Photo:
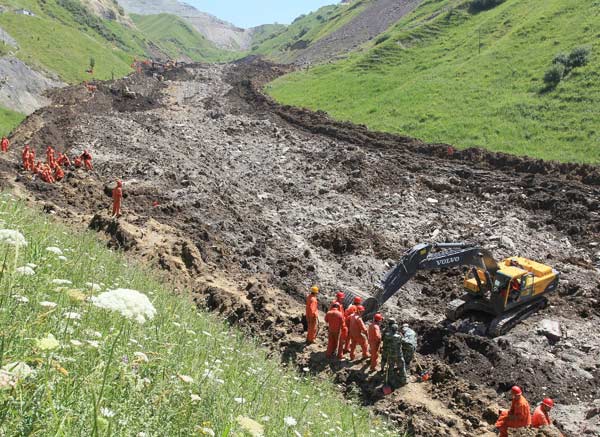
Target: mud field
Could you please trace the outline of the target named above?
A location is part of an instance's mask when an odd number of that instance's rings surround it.
[[[119,81],[99,84],[95,94],[76,86],[52,92],[52,105],[34,113],[13,133],[11,154],[0,161],[3,184],[68,223],[97,230],[109,243],[163,269],[178,289],[192,287],[197,304],[215,311],[264,341],[285,363],[324,377],[334,376],[343,391],[418,436],[492,436],[498,407],[508,407],[505,391],[519,383],[532,405],[549,395],[558,403],[553,414],[561,431],[568,436],[600,435],[600,339],[595,334],[600,318],[600,173],[597,167],[549,163],[472,149],[448,155],[448,146],[425,144],[413,139],[369,132],[365,127],[331,121],[326,114],[279,106],[259,93],[262,85],[288,68],[250,59],[232,65],[192,65],[166,73],[161,81],[151,70]],[[367,362],[328,364],[324,358],[326,328],[321,328],[317,344],[304,347],[302,318],[305,292],[313,284],[321,285],[323,309],[338,289],[367,292],[400,254],[418,242],[468,241],[486,246],[498,259],[518,254],[547,263],[562,272],[562,280],[548,307],[498,339],[476,336],[477,322],[457,327],[444,321],[445,304],[462,293],[462,272],[457,269],[419,274],[384,306],[384,314],[413,324],[421,339],[414,369],[431,369],[434,378],[427,383],[413,383],[384,398],[381,393],[382,376],[366,374]],[[18,170],[20,151],[26,142],[36,147],[39,156],[48,144],[73,156],[88,147],[94,158],[95,172],[72,171],[63,182],[49,186]],[[124,216],[117,221],[109,218],[110,190],[116,177],[124,180]],[[561,323],[562,337],[551,341],[538,330],[544,318]]]

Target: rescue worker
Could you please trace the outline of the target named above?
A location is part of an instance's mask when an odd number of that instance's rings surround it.
[[[317,295],[320,289],[316,286],[313,286],[309,294],[306,299],[306,309],[305,314],[307,322],[307,337],[306,342],[310,344],[314,343],[317,335],[318,319],[318,304]],[[113,200],[115,194],[113,189]],[[113,215],[114,213],[114,206],[113,208]]]
[[[545,398],[540,404],[534,411],[531,422],[531,426],[535,428],[539,428],[545,426],[550,426],[552,423],[549,413],[552,408],[553,408],[554,404],[553,400],[550,398]]]
[[[325,321],[328,325],[328,344],[326,354],[327,359],[332,359],[337,350],[342,327],[343,323],[343,316],[340,310],[340,307],[338,303],[334,303],[331,308],[327,313],[325,317]]]
[[[380,328],[380,324],[384,317],[379,313],[374,314],[373,322],[369,326],[368,330],[368,334],[369,352],[371,356],[370,365],[370,371],[372,372],[376,371],[377,364],[379,356],[379,351],[382,341],[382,337]]]
[[[8,152],[9,144],[9,140],[5,137],[7,136],[3,136],[1,142],[1,149],[3,153],[4,153]]]
[[[363,320],[362,319],[362,314],[364,311],[364,306],[358,306],[355,313],[350,316],[348,327],[350,342],[350,360],[354,360],[355,356],[355,352],[357,345],[361,345],[362,357],[364,359],[369,357],[366,338],[367,330]]]
[[[119,217],[121,214],[121,203],[123,195],[122,188],[122,181],[117,179],[116,186],[112,192],[113,206],[112,215],[115,217]],[[317,311],[316,304],[315,306],[315,311]],[[315,338],[316,336],[316,329],[315,331]],[[315,300],[316,302],[316,295]],[[313,340],[314,342],[314,337]]]
[[[29,170],[29,154],[30,149],[28,145],[25,145],[25,146],[22,152],[22,157],[23,167],[25,170]]]
[[[57,158],[57,163],[60,165],[65,166],[65,168],[70,168],[71,166],[71,162],[67,155],[63,153],[60,153],[58,159]]]
[[[75,157],[73,163],[73,165],[77,168],[81,168],[82,165],[82,161],[81,157]]]
[[[356,307],[362,303],[362,298],[358,296],[356,296],[353,300],[353,304],[351,304],[348,308],[345,313],[345,317],[346,323],[347,325],[349,321],[349,318],[352,314],[356,312]],[[349,350],[350,339],[347,333],[346,334],[343,344],[343,353],[347,353]]]
[[[382,351],[381,370],[386,374],[386,380],[392,387],[397,388],[407,384],[407,379],[405,365],[402,350],[402,338],[398,331],[398,326],[394,319],[390,319],[384,332],[383,339]]]
[[[87,149],[82,153],[81,158],[86,169],[90,171],[94,170],[93,169],[92,162],[92,157],[88,150]]]
[[[54,149],[50,146],[48,146],[46,150],[46,152],[47,164],[53,169],[55,165],[55,160]]]
[[[28,159],[28,164],[29,170],[35,173],[36,168],[35,167],[35,162],[36,154],[34,149],[30,147]]]
[[[64,178],[65,174],[61,167],[57,162],[56,165],[54,169],[54,178],[56,181],[60,181]]]
[[[348,329],[347,324],[345,318],[343,318],[343,322],[338,348],[337,355],[338,359],[342,359],[344,354],[343,347],[345,341],[348,336]],[[345,294],[341,291],[336,292],[336,298],[331,304],[329,309],[332,309],[334,303],[337,303],[339,311],[344,315],[344,309],[343,302],[345,298]]]
[[[496,428],[498,428],[500,437],[508,437],[508,428],[517,428],[528,427],[531,422],[531,416],[529,403],[522,394],[521,388],[517,386],[511,387],[512,401],[510,410],[501,410],[500,415],[496,423]]]
[[[415,331],[410,328],[408,324],[404,323],[402,326],[402,351],[406,369],[409,369],[411,363],[415,353],[417,346],[417,335]]]
[[[332,309],[334,303],[338,303],[340,311],[343,313],[344,311],[343,302],[345,298],[345,294],[342,292],[340,291],[336,293],[336,297],[329,307],[329,309]]]

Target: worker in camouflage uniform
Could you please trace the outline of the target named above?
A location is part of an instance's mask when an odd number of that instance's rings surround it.
[[[382,371],[385,373],[387,382],[393,387],[397,388],[406,384],[407,380],[405,364],[402,349],[402,337],[398,331],[398,326],[394,319],[390,319],[383,336],[382,359]]]
[[[417,346],[417,335],[415,331],[410,328],[408,324],[404,323],[402,326],[402,348],[405,365],[407,369],[409,368],[415,353]]]

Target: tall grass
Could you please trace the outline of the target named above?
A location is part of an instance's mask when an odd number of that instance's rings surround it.
[[[282,369],[257,343],[196,308],[186,296],[175,296],[170,287],[124,257],[103,247],[92,234],[81,234],[53,223],[40,213],[28,209],[5,194],[0,200],[0,228],[17,230],[23,234],[28,244],[19,248],[0,242],[0,364],[7,371],[24,362],[34,373],[25,377],[22,364],[10,373],[0,372],[0,435],[105,436],[180,436],[203,435],[229,436],[260,435],[261,426],[267,436],[347,436],[376,434],[393,435],[379,419],[371,418],[367,410],[341,399],[336,388],[330,383]],[[116,287],[138,290],[148,295],[158,314],[142,324],[114,312],[96,307],[89,298]],[[27,276],[14,271],[27,265],[35,274]]]
[[[22,122],[25,117],[23,114],[4,108],[0,107],[0,136],[7,136],[18,124]]]

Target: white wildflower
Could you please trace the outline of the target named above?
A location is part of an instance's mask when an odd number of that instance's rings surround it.
[[[234,398],[235,403],[243,404],[247,401],[242,397],[238,397]]]
[[[246,431],[253,437],[264,437],[264,429],[263,425],[248,417],[244,416],[237,416],[236,420],[242,429]]]
[[[4,370],[0,370],[0,390],[11,389],[15,387],[16,385],[16,380],[15,376],[11,373]]]
[[[212,337],[212,333],[211,335],[210,333],[206,331],[202,331],[202,332],[205,336]]]
[[[18,361],[18,362],[9,363],[0,369],[14,376],[15,380],[24,379],[35,374],[35,371],[29,367],[26,363]]]
[[[194,379],[191,377],[187,375],[177,374],[177,377],[182,381],[186,383],[190,383],[190,384],[194,382]]]
[[[29,301],[29,299],[25,296],[17,295],[13,295],[13,297],[17,302],[22,303],[28,303]]]
[[[86,287],[91,289],[93,291],[99,291],[101,290],[101,286],[99,284],[88,282],[86,282],[85,285]]]
[[[148,435],[144,432],[140,432],[135,436],[140,437],[148,437]]]
[[[57,247],[51,246],[49,247],[47,247],[46,250],[47,251],[54,254],[58,255],[62,255],[63,253],[61,249]]]
[[[137,321],[142,324],[147,320],[153,319],[156,314],[156,310],[146,295],[135,290],[123,289],[116,289],[102,293],[97,297],[92,297],[92,303],[98,307],[119,312],[123,316]]]
[[[308,372],[311,370],[307,367],[305,367],[301,370],[303,370],[303,372]]]
[[[302,437],[302,435],[299,431],[295,430],[293,431],[296,437]]]
[[[201,397],[199,395],[195,394],[191,394],[190,397],[191,397],[191,401],[193,402],[200,401],[201,399]]]
[[[71,339],[70,342],[71,345],[77,347],[83,346],[81,345],[84,344],[80,341],[75,339]]]
[[[215,433],[213,429],[206,427],[198,427],[197,429],[201,434],[206,436],[215,437]]]
[[[49,333],[48,333],[46,337],[41,339],[36,339],[36,345],[38,349],[43,350],[52,350],[57,348],[61,345],[60,344],[56,339],[53,334]]]
[[[328,419],[329,417],[326,413],[322,412],[320,414],[323,418]]]
[[[99,342],[94,340],[86,340],[87,344],[94,348],[99,348]]]
[[[92,333],[91,331],[91,335],[92,335],[97,338],[102,338],[102,333],[101,333],[97,331],[93,331]]]
[[[224,380],[219,378],[215,378],[214,381],[219,384],[224,384],[225,381]]]
[[[62,261],[67,261],[68,259],[67,257],[63,256],[58,256],[58,259]]]
[[[268,416],[264,416],[260,419],[265,422],[269,422],[270,421],[270,417]]]
[[[286,416],[284,419],[284,423],[285,425],[290,427],[295,426],[297,425],[297,421],[294,417],[290,416]]]
[[[53,284],[58,285],[72,285],[72,281],[64,279],[54,279],[50,282]]]
[[[177,322],[172,322],[174,326],[179,328],[180,327],[182,326],[181,323]]]
[[[0,229],[0,243],[6,244],[19,247],[20,246],[27,246],[27,242],[24,236],[21,232],[15,230],[5,229]]]
[[[115,416],[115,412],[106,407],[102,407],[100,410],[101,415],[107,418],[111,418]]]
[[[35,275],[35,272],[31,267],[27,266],[23,266],[15,269],[16,272],[22,275],[27,276],[31,276]]]
[[[64,316],[65,318],[71,320],[81,320],[82,317],[81,314],[74,312],[68,312],[64,314]]]
[[[37,268],[37,265],[32,263],[28,263],[24,266],[31,267],[29,268],[33,269]]]
[[[138,351],[137,351],[133,354],[137,359],[138,357],[139,361],[146,362],[146,364],[149,360],[146,354],[142,352]]]
[[[41,301],[40,303],[39,301],[39,305],[45,308],[50,308],[50,309],[58,307],[57,306],[57,304],[53,302],[47,301]]]

